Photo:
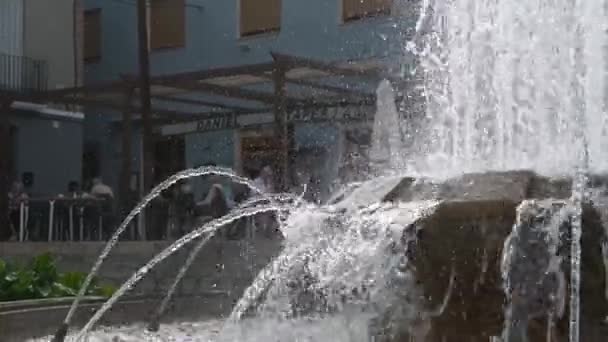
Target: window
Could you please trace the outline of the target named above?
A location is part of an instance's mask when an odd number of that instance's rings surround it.
[[[240,33],[241,37],[251,36],[256,34],[279,31],[281,24],[281,0],[240,0]]]
[[[390,14],[393,0],[342,0],[342,16],[344,22],[360,19],[365,17],[369,17]]]
[[[98,9],[85,11],[84,18],[84,58],[85,62],[93,62],[99,60],[101,57],[101,10]]]
[[[150,5],[150,47],[152,50],[156,49],[173,48],[185,46],[185,0],[151,0]]]

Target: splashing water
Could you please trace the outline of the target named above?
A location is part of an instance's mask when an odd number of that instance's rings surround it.
[[[501,269],[505,293],[508,300],[507,307],[505,311],[505,324],[503,335],[503,342],[527,341],[528,331],[528,322],[533,319],[547,317],[547,337],[549,341],[554,327],[554,322],[563,316],[566,303],[566,282],[564,273],[561,268],[565,256],[560,254],[557,250],[561,247],[563,230],[570,224],[574,224],[573,212],[574,204],[569,202],[550,200],[539,201],[531,200],[522,202],[517,209],[517,217],[512,231],[504,244]]]
[[[444,177],[469,172],[528,169],[552,176],[572,175],[575,214],[571,247],[570,342],[579,342],[581,229],[580,216],[585,182],[578,179],[580,174],[591,172],[599,173],[608,171],[608,91],[607,72],[608,54],[605,48],[608,43],[608,0],[536,0],[515,2],[506,0],[469,0],[435,1],[426,0],[417,27],[417,40],[407,47],[419,56],[425,81],[428,138],[422,153],[412,158],[409,166],[420,173]],[[586,144],[587,163],[581,166],[580,148]]]
[[[151,191],[127,216],[109,240],[84,281],[68,312],[64,321],[64,329],[68,327],[81,299],[85,294],[91,282],[107,256],[118,241],[121,235],[126,229],[132,221],[148,204],[162,193],[162,192],[181,180],[204,175],[217,175],[227,177],[236,183],[246,185],[256,193],[263,193],[251,181],[243,177],[236,175],[232,170],[218,167],[201,167],[194,169],[188,169],[180,172],[170,177],[155,187]]]
[[[159,263],[166,258],[176,252],[186,244],[200,236],[205,235],[203,239],[204,243],[210,239],[216,230],[225,225],[246,217],[257,215],[262,213],[275,212],[288,209],[288,207],[283,207],[271,205],[260,207],[237,210],[227,215],[208,223],[179,239],[172,244],[156,256],[132,275],[94,315],[76,336],[75,341],[81,340],[84,336],[113,304],[115,303],[129,290]]]
[[[266,340],[272,336],[281,336],[282,340],[308,338],[313,340],[352,341],[367,341],[373,327],[371,323],[376,315],[374,305],[383,308],[405,300],[396,298],[395,287],[407,282],[408,296],[415,292],[415,278],[408,274],[407,247],[414,240],[417,233],[408,228],[417,220],[431,213],[437,205],[435,201],[379,205],[371,205],[350,214],[309,204],[297,209],[290,205],[275,205],[282,201],[292,202],[302,200],[291,196],[276,195],[271,197],[248,201],[240,208],[193,231],[169,246],[136,272],[94,315],[78,334],[68,338],[74,341],[88,340],[101,341],[110,336],[127,341],[165,337],[178,341],[194,336],[215,341],[255,341]],[[162,326],[158,333],[145,331],[139,326],[105,329],[88,333],[104,313],[156,265],[191,241],[203,236],[198,246],[203,246],[218,228],[241,218],[265,212],[275,212],[293,210],[282,228],[285,238],[285,247],[281,255],[261,272],[234,309],[230,320],[219,330],[208,323],[199,323]],[[303,309],[299,290],[316,290],[326,299],[323,306],[307,312],[294,312]],[[393,312],[394,320],[404,324],[416,317],[419,311],[413,299],[406,305]],[[294,281],[300,278],[302,270],[316,281],[312,287],[294,289]],[[256,318],[239,321],[243,314],[253,308]],[[270,201],[270,205],[255,207],[257,201]],[[186,264],[180,271],[180,275],[188,269]],[[276,321],[281,317],[290,319]],[[331,311],[332,316],[323,316]],[[297,303],[291,302],[296,297]]]
[[[397,302],[407,303],[396,299],[396,283],[412,281],[405,288],[415,293],[415,285],[411,276],[407,274],[407,249],[415,234],[405,228],[432,212],[437,202],[413,202],[408,204],[371,206],[346,215],[324,211],[314,205],[291,214],[283,229],[286,240],[283,252],[268,266],[262,270],[234,308],[225,330],[235,329],[243,323],[234,324],[249,311],[253,311],[258,318],[274,320],[297,319],[301,316],[310,317],[324,317],[331,312],[331,317],[355,317],[363,320],[360,324],[367,327],[376,308],[384,309]],[[417,307],[411,299],[398,317],[393,318],[404,325],[414,318]],[[324,337],[336,341],[353,341],[339,336],[345,331],[337,331]],[[304,338],[305,334],[296,337]]]
[[[578,342],[580,337],[580,297],[581,275],[581,249],[582,227],[583,205],[587,184],[586,173],[588,169],[588,157],[586,149],[583,152],[581,167],[580,166],[573,179],[571,202],[572,202],[572,221],[571,253],[570,310],[569,333],[570,331],[570,342]]]
[[[419,133],[419,138],[429,137],[424,144],[423,153],[411,158],[410,166],[422,174],[442,176],[489,170],[533,169],[544,174],[573,174],[579,163],[577,156],[581,140],[585,136],[589,144],[589,167],[594,172],[608,170],[608,117],[607,113],[608,91],[605,73],[608,59],[605,47],[608,42],[608,2],[604,0],[538,0],[522,1],[494,0],[453,0],[449,1],[425,1],[419,27],[421,34],[417,45],[411,44],[407,47],[419,56],[425,83],[428,131]]]
[[[209,240],[210,239],[202,239],[191,251],[184,265],[180,269],[177,275],[158,308],[149,326],[149,330],[157,330],[155,326],[165,311],[170,302],[177,287],[195,260],[199,253]],[[296,202],[300,200],[300,198],[294,196],[278,194],[280,195],[272,195],[260,198],[254,198],[245,202],[233,211],[237,212],[246,209],[257,204],[264,201],[277,202]]]
[[[369,151],[371,165],[374,175],[379,176],[390,172],[393,173],[402,171],[405,167],[405,161],[402,155],[403,151],[403,146],[400,127],[401,123],[395,102],[395,94],[390,82],[384,79],[377,88],[377,110],[374,119],[374,123],[371,150]]]
[[[417,143],[413,150],[402,152],[405,147],[399,131],[399,112],[394,105],[395,93],[387,81],[378,86],[378,108],[370,157],[376,176],[405,171],[439,178],[489,170],[531,169],[547,175],[573,175],[580,163],[577,157],[581,140],[588,141],[588,171],[608,172],[608,131],[606,67],[606,32],[608,20],[608,0],[535,0],[514,2],[505,0],[424,0],[415,38],[405,46],[419,57],[426,101],[426,115],[417,134]],[[395,186],[401,178],[383,177],[354,190],[355,195],[336,206],[304,205],[291,213],[281,228],[286,238],[283,252],[261,271],[235,307],[227,323],[208,339],[251,341],[272,340],[278,337],[289,340],[367,341],[377,307],[390,310],[393,321],[420,331],[416,337],[423,338],[426,330],[413,325],[423,309],[415,299],[421,296],[409,268],[408,247],[417,237],[411,226],[438,206],[436,202],[413,202],[408,204],[380,205],[384,190]],[[559,269],[561,258],[556,249],[560,239],[559,229],[567,220],[573,226],[570,342],[578,342],[579,308],[581,210],[585,183],[576,177],[573,198],[568,203],[546,202],[526,202],[518,208],[518,221],[505,245],[503,270],[508,298],[536,276],[550,289],[545,293],[522,292],[524,296],[543,295],[550,308],[544,311],[532,306],[532,301],[511,301],[505,328],[506,341],[523,332],[523,322],[538,313],[549,314],[549,325],[563,314],[565,287]],[[201,238],[174,282],[175,287],[198,252],[221,225],[255,213],[293,209],[271,201],[266,207],[242,208],[207,224],[180,239],[135,273],[95,315],[77,335],[76,340],[82,339],[105,312],[155,265],[190,241]],[[224,175],[259,192],[249,181],[221,168],[201,168],[178,173],[155,188],[127,217],[110,240],[92,270],[66,318],[68,324],[80,298],[120,235],[140,211],[162,191],[181,179],[208,174]],[[521,271],[519,261],[527,257],[526,242],[542,240],[544,249],[538,249],[540,269]],[[183,336],[171,326],[165,333],[130,332],[127,336]],[[189,328],[199,339],[222,323],[217,322],[214,328],[193,325]],[[172,287],[159,308],[161,314],[174,291]],[[408,290],[408,294],[396,293],[397,286]],[[527,216],[533,224],[525,225]]]

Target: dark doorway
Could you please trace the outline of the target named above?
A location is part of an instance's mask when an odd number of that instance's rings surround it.
[[[82,172],[82,176],[83,182],[88,183],[94,178],[100,176],[101,172],[101,151],[100,142],[88,141],[84,143],[83,149]]]
[[[172,136],[168,137],[162,137],[156,142],[155,147],[154,184],[158,184],[175,173],[185,169],[186,165],[185,158],[185,140],[183,136]]]
[[[270,166],[276,171],[280,170],[282,144],[275,134],[274,130],[261,130],[254,133],[250,131],[243,130],[241,137],[241,159],[243,171],[250,177],[255,178],[263,166]],[[287,176],[288,187],[292,185],[293,181],[293,166],[295,163],[296,154],[295,135],[295,126],[290,124],[287,133],[288,137]],[[280,173],[275,173],[277,184],[281,184]]]
[[[162,137],[156,140],[154,148],[154,161],[153,184],[155,185],[160,183],[170,176],[184,169],[185,169],[185,141],[183,136],[172,136],[170,137]],[[167,227],[169,220],[169,198],[164,196],[169,193],[166,192],[150,205],[150,210],[147,211],[147,240],[161,240],[166,238]]]
[[[257,173],[265,166],[270,166],[276,171],[280,147],[279,140],[273,135],[260,134],[258,135],[245,136],[241,138],[241,158],[243,170],[249,177],[253,178],[257,177]]]

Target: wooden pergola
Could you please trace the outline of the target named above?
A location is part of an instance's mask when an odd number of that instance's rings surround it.
[[[375,95],[373,91],[361,90],[359,86],[363,82],[373,82],[389,76],[380,60],[352,61],[333,63],[275,53],[271,53],[273,61],[262,63],[154,76],[150,80],[151,88],[152,110],[155,125],[193,120],[224,115],[256,113],[263,111],[301,107],[328,107],[375,103]],[[117,80],[83,86],[23,95],[11,94],[11,100],[44,103],[51,103],[101,108],[122,112],[140,113],[141,107],[133,102],[135,93],[139,91],[140,81],[136,75],[124,74]],[[187,106],[189,110],[174,110],[166,107],[182,107]],[[295,87],[308,90],[308,92],[296,91],[292,93]],[[242,105],[234,104],[235,100],[248,102]],[[207,100],[200,97],[213,96],[214,100]]]
[[[262,63],[154,76],[150,77],[151,124],[158,127],[163,125],[211,120],[225,123],[218,125],[218,129],[238,128],[238,116],[259,113],[273,113],[275,133],[281,147],[277,165],[283,187],[287,185],[290,141],[288,111],[305,108],[312,110],[320,108],[373,105],[376,97],[371,84],[376,85],[379,80],[390,77],[382,60],[328,62],[271,52],[272,61]],[[137,99],[142,84],[137,75],[123,74],[118,80],[83,86],[28,94],[4,94],[1,98],[4,107],[9,108],[12,101],[21,101],[50,104],[59,104],[98,108],[121,113],[123,156],[121,187],[126,188],[131,171],[132,125],[140,121],[141,105]],[[370,120],[372,117],[350,118],[348,120]],[[328,122],[340,118],[327,118]]]

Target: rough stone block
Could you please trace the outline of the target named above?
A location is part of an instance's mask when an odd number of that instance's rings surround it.
[[[410,247],[411,258],[417,281],[424,294],[420,318],[430,324],[426,341],[487,341],[493,336],[500,336],[503,330],[505,306],[507,302],[501,270],[501,263],[504,243],[516,223],[517,208],[523,200],[532,198],[543,199],[568,199],[571,195],[571,179],[550,179],[528,172],[511,172],[477,175],[467,175],[438,184],[426,185],[427,189],[420,192],[425,198],[444,200],[433,214],[416,222],[418,241]],[[606,240],[600,211],[590,203],[586,203],[583,210],[581,316],[582,322],[581,341],[603,341],[594,337],[605,327],[603,321],[608,313],[608,304],[606,300],[606,279],[601,242]],[[411,201],[424,183],[407,179],[385,197],[391,201]],[[561,232],[560,253],[563,259],[560,268],[569,284],[570,260],[569,248],[571,224],[566,223]],[[547,341],[546,317],[534,317],[526,329],[529,341]],[[567,309],[552,331],[552,341],[567,341],[569,313]],[[430,314],[439,306],[447,291],[452,269],[455,274],[455,280],[447,306],[441,314]],[[402,330],[393,335],[392,341],[405,341],[410,335],[403,321]],[[522,258],[529,258],[530,264],[538,258],[533,252],[538,246],[530,249],[530,253]],[[606,178],[596,177],[593,184],[599,184]],[[543,300],[539,291],[536,300]],[[529,218],[519,218],[525,223]]]

